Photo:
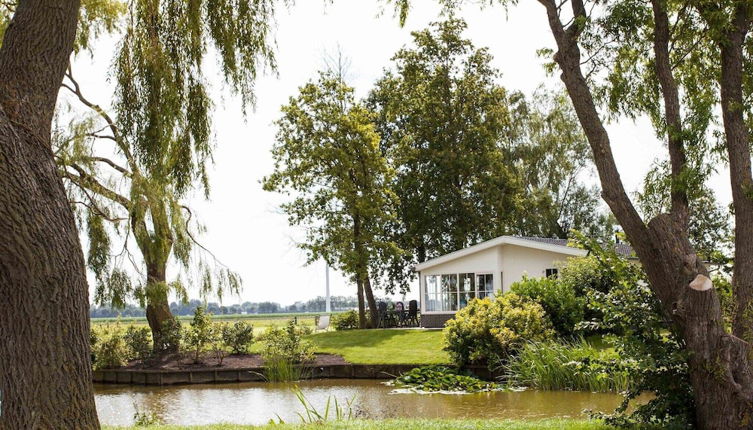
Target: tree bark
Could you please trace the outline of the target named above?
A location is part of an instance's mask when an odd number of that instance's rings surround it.
[[[26,0],[19,3],[0,49],[0,239],[0,384],[1,395],[0,429],[24,429],[57,428],[99,429],[93,393],[89,344],[88,290],[83,256],[74,220],[51,150],[50,133],[57,95],[72,50],[80,2],[73,0]]]
[[[171,312],[168,300],[166,284],[166,264],[158,264],[147,264],[147,283],[146,287],[147,293],[146,317],[152,333],[153,345],[153,352],[157,354],[178,352],[180,346],[173,342],[171,337],[165,332],[170,329],[168,325],[177,322]]]
[[[363,285],[369,308],[370,322],[371,328],[378,328],[379,324],[379,313],[373,292],[368,274],[368,272],[365,273]]]
[[[367,322],[365,310],[365,305],[363,289],[363,283],[360,276],[356,276],[357,291],[359,314],[359,328],[363,329],[367,329]]]
[[[681,213],[682,207],[681,195],[673,194],[673,213],[659,215],[646,225],[636,211],[624,190],[611,149],[610,140],[597,111],[590,89],[581,69],[581,56],[578,44],[579,22],[587,16],[582,0],[572,0],[574,23],[565,29],[559,17],[558,4],[553,0],[538,0],[546,7],[550,28],[559,49],[554,58],[561,70],[561,75],[593,152],[603,191],[603,196],[624,229],[638,256],[667,317],[672,320],[686,344],[689,355],[689,369],[696,402],[696,419],[698,427],[705,429],[750,428],[753,424],[753,376],[750,363],[751,349],[748,343],[725,332],[718,299],[705,267],[694,251],[688,237],[687,225]],[[674,121],[672,91],[666,84],[672,84],[667,75],[660,76],[670,121]],[[670,162],[682,163],[672,151],[683,149],[671,124],[668,134],[670,141]],[[736,269],[750,272],[750,268],[738,268],[741,262],[736,260]],[[655,51],[660,62],[662,53]],[[673,165],[673,175],[679,171]],[[750,155],[747,159],[749,169]]]
[[[751,24],[750,8],[740,4],[733,18],[733,27],[719,43],[721,55],[721,77],[720,81],[722,114],[727,145],[735,220],[735,257],[732,282],[735,298],[735,313],[733,321],[733,334],[749,342],[753,342],[753,177],[751,171],[750,134],[744,118],[743,77],[743,45]]]

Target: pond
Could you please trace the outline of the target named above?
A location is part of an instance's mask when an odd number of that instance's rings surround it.
[[[299,382],[298,385],[311,404],[321,411],[331,395],[341,403],[355,397],[353,410],[359,417],[371,419],[408,417],[415,418],[474,418],[485,419],[569,417],[583,417],[582,411],[587,409],[608,412],[613,410],[622,399],[617,394],[530,390],[515,392],[499,392],[468,394],[436,394],[394,393],[394,389],[376,380],[325,379]],[[292,384],[252,383],[214,385],[192,385],[159,387],[151,386],[95,385],[96,404],[101,423],[105,425],[132,425],[134,412],[154,412],[164,424],[195,425],[222,423],[245,424],[264,424],[278,416],[290,424],[299,422],[297,412],[303,412],[303,408],[291,390]]]

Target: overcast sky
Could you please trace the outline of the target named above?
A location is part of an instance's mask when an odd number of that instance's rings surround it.
[[[276,301],[287,304],[324,294],[324,265],[321,261],[305,267],[305,255],[294,245],[302,234],[288,226],[286,217],[279,212],[280,197],[262,190],[259,181],[273,169],[270,151],[274,141],[272,122],[279,117],[279,109],[297,89],[324,67],[324,57],[340,50],[350,60],[349,83],[356,88],[359,96],[364,96],[380,76],[396,51],[411,43],[410,31],[424,29],[430,22],[441,19],[436,1],[416,0],[405,26],[401,28],[389,9],[382,13],[383,3],[373,0],[336,0],[332,5],[320,0],[299,0],[289,9],[279,9],[276,28],[278,74],[261,77],[257,84],[257,106],[247,117],[243,117],[239,100],[224,91],[220,79],[210,74],[216,106],[214,121],[217,145],[214,167],[210,171],[212,191],[210,202],[197,198],[190,203],[208,229],[202,240],[221,260],[242,276],[244,285],[241,297],[226,297],[222,302],[228,304],[243,301]],[[521,90],[530,95],[541,83],[551,87],[560,85],[558,77],[547,77],[542,66],[544,61],[536,55],[536,49],[553,46],[543,9],[537,2],[525,1],[507,14],[500,8],[479,9],[477,5],[469,4],[458,14],[470,25],[466,35],[479,47],[489,47],[496,67],[503,72],[501,84],[511,90]],[[631,192],[637,189],[651,162],[663,153],[663,146],[655,137],[648,121],[625,120],[609,126],[614,152],[626,188]],[[114,53],[114,40],[105,38],[95,47],[94,62],[86,53],[75,60],[74,71],[90,98],[103,105],[108,105],[112,89],[106,80],[109,61],[103,61]],[[331,272],[331,290],[333,295],[355,295],[355,287],[338,274]],[[728,202],[730,193],[727,176],[719,175],[711,183],[722,202]],[[194,289],[190,296],[198,297]]]

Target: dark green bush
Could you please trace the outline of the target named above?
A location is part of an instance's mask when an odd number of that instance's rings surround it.
[[[243,321],[238,321],[231,325],[229,324],[222,325],[221,334],[223,343],[229,348],[232,354],[247,354],[253,342],[253,326]]]
[[[139,327],[131,325],[126,330],[124,336],[124,340],[127,346],[130,350],[130,357],[133,359],[146,360],[151,356],[152,352],[151,330],[147,327]]]
[[[527,341],[542,341],[552,339],[554,334],[550,320],[541,305],[529,299],[512,293],[500,295],[493,299],[473,300],[464,308],[456,313],[455,317],[447,322],[444,331],[445,348],[454,362],[460,366],[470,363],[482,363],[494,368],[501,365]]]
[[[333,315],[332,318],[332,326],[337,330],[345,330],[354,329],[358,328],[359,323],[358,316],[358,312],[354,310],[350,310],[342,313]]]
[[[404,387],[422,391],[434,392],[441,391],[464,392],[475,392],[488,391],[500,388],[497,384],[481,380],[467,372],[446,366],[425,366],[413,369],[401,375],[392,381],[392,385],[399,387]]]
[[[527,297],[541,305],[548,315],[557,334],[562,337],[570,337],[576,332],[576,325],[583,321],[586,302],[584,297],[578,297],[573,287],[567,283],[551,278],[532,278],[524,277],[521,281],[514,283],[511,287],[512,292],[523,297]]]

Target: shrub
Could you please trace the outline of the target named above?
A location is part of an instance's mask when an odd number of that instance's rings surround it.
[[[155,340],[157,344],[154,351],[158,353],[179,351],[183,340],[183,331],[180,323],[176,318],[171,318],[163,323],[161,333]]]
[[[455,318],[448,321],[444,330],[445,349],[456,364],[463,365],[470,363],[485,363],[491,368],[501,365],[527,341],[542,341],[552,339],[554,334],[550,320],[541,306],[531,300],[511,293],[498,296],[494,299],[473,300],[464,308],[456,313]]]
[[[130,358],[133,359],[146,360],[151,356],[152,352],[151,332],[148,327],[138,327],[131,325],[127,329],[124,335],[124,340],[127,346],[130,350]]]
[[[332,324],[336,331],[343,330],[356,329],[359,325],[358,312],[354,310],[349,311],[338,314],[332,315]]]
[[[270,327],[260,338],[263,343],[262,354],[265,360],[275,358],[281,358],[294,363],[301,363],[310,360],[313,356],[313,346],[307,341],[303,339],[304,335],[310,334],[310,329],[299,325],[292,320],[284,327]]]
[[[554,329],[559,336],[566,337],[571,336],[575,333],[577,324],[584,320],[585,298],[577,296],[574,288],[567,283],[551,278],[532,278],[524,277],[521,281],[514,283],[511,287],[511,291],[520,296],[527,297],[540,304],[550,318]]]
[[[97,334],[98,340],[93,351],[96,358],[94,365],[94,369],[105,369],[122,367],[126,365],[131,355],[130,351],[119,328],[108,328],[103,329]]]
[[[188,329],[185,334],[185,343],[194,352],[194,362],[199,362],[200,356],[212,343],[216,341],[217,334],[211,320],[211,315],[206,313],[203,306],[198,306],[195,311],[193,318]]]
[[[658,300],[649,287],[645,275],[638,265],[630,263],[610,249],[606,249],[594,241],[581,236],[582,243],[590,252],[591,257],[597,261],[605,277],[613,281],[606,291],[595,289],[585,289],[589,308],[601,316],[590,324],[597,330],[620,334],[609,338],[621,359],[635,363],[627,368],[631,385],[621,406],[612,414],[599,414],[594,416],[604,419],[608,424],[628,428],[636,428],[645,425],[661,428],[692,428],[694,420],[694,399],[687,364],[687,353],[674,325],[664,315]],[[628,410],[630,400],[645,392],[652,392],[655,398],[644,404]]]
[[[462,372],[457,369],[446,366],[425,366],[413,369],[401,375],[392,381],[392,385],[430,392],[444,391],[461,392],[477,392],[494,390],[499,388],[499,385],[481,380],[467,372]]]
[[[273,327],[267,330],[260,338],[263,343],[262,355],[264,360],[265,370],[265,376],[268,380],[277,382],[298,380],[302,378],[302,368],[298,364],[311,360],[313,356],[313,347],[308,341],[304,340],[303,336],[310,333],[310,329],[300,326],[292,320],[284,327]]]
[[[230,350],[232,354],[244,354],[248,353],[249,349],[253,342],[253,326],[243,321],[238,321],[231,325],[229,324],[223,324],[221,328],[221,336],[224,343]]]
[[[574,390],[596,392],[623,392],[631,387],[628,365],[622,361],[614,350],[599,350],[582,339],[578,341],[562,343],[558,342],[528,342],[506,366],[508,380],[513,383],[545,390]]]

